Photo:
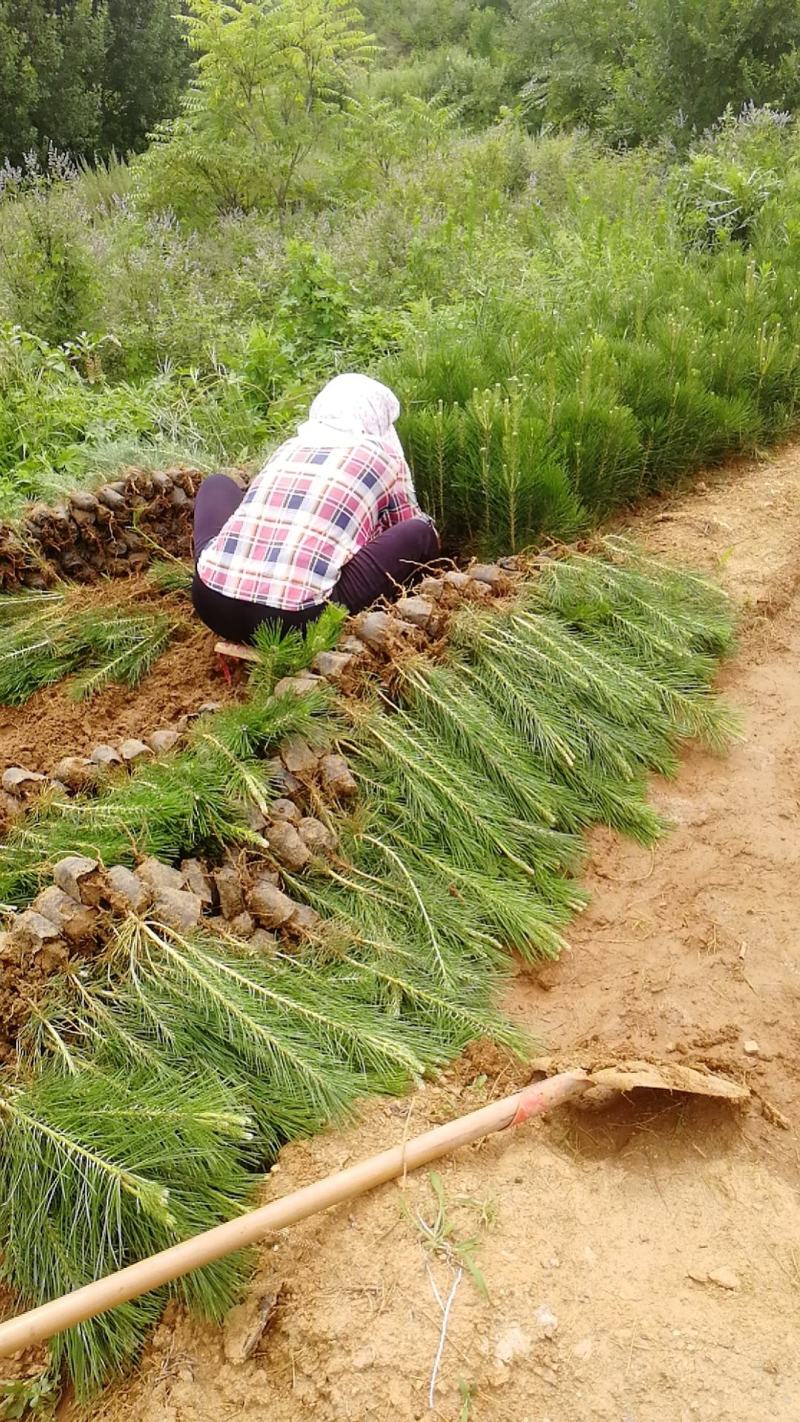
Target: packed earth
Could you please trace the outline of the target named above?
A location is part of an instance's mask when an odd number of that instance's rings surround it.
[[[710,473],[690,491],[650,505],[626,526],[651,552],[713,575],[743,612],[738,647],[717,683],[743,716],[743,737],[724,757],[690,748],[674,780],[652,780],[650,800],[673,825],[667,837],[646,849],[608,829],[593,829],[586,873],[590,905],[566,930],[568,948],[556,963],[518,965],[504,1004],[513,1021],[536,1035],[540,1070],[642,1061],[710,1070],[750,1088],[745,1106],[646,1090],[570,1108],[491,1140],[266,1241],[244,1299],[219,1327],[196,1322],[170,1302],[133,1377],[91,1404],[92,1416],[107,1422],[222,1422],[228,1416],[275,1422],[312,1415],[324,1422],[387,1417],[569,1422],[600,1418],[632,1422],[792,1422],[800,1413],[796,1302],[800,1273],[800,1215],[797,1200],[796,834],[800,764],[794,731],[800,707],[799,449],[791,445],[773,458]],[[32,707],[60,758],[184,724],[206,704],[236,697],[211,655],[211,636],[188,628],[136,690],[102,690],[79,715],[58,686],[3,714],[3,762],[37,764],[30,732]],[[502,1048],[477,1042],[435,1079],[399,1099],[361,1103],[345,1126],[283,1147],[262,1196],[271,1199],[517,1088],[532,1070]],[[20,1374],[42,1366],[34,1356],[16,1360]],[[66,1394],[58,1416],[79,1417]]]

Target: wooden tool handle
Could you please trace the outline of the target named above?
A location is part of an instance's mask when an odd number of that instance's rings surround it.
[[[547,1111],[585,1090],[590,1080],[582,1070],[557,1075],[421,1135],[178,1244],[0,1324],[0,1357],[44,1341],[56,1334],[252,1244],[269,1233],[290,1226],[329,1207],[344,1202],[480,1138]]]

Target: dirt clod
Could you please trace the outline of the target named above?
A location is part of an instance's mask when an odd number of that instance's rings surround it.
[[[122,764],[122,757],[119,751],[113,746],[101,743],[95,746],[92,750],[89,756],[89,760],[95,765],[105,767],[114,766]]]
[[[180,873],[186,888],[198,896],[206,907],[210,906],[213,902],[212,878],[205,866],[198,859],[184,859],[180,865]]]
[[[4,790],[0,790],[0,823],[11,824],[26,813],[24,804],[22,800],[10,794]]]
[[[234,1365],[239,1365],[247,1361],[257,1349],[265,1331],[277,1310],[282,1285],[275,1289],[259,1293],[230,1310],[223,1323],[223,1348],[226,1361]]]
[[[20,797],[27,798],[39,792],[45,780],[45,776],[24,767],[16,766],[9,766],[2,775],[2,787],[5,792]]]
[[[185,886],[183,874],[173,867],[168,865],[153,857],[147,857],[137,867],[137,875],[154,893],[159,893],[163,890],[182,891]]]
[[[47,945],[60,941],[60,931],[54,922],[48,917],[33,909],[29,909],[15,916],[11,930],[11,941],[25,951],[39,952]]]
[[[390,646],[393,635],[393,619],[387,612],[379,610],[365,614],[356,624],[356,634],[371,650],[380,651],[386,650]]]
[[[319,820],[313,817],[305,817],[300,819],[297,827],[299,836],[312,854],[319,855],[326,855],[332,853],[336,846],[336,838],[332,831]]]
[[[422,597],[435,602],[441,599],[443,591],[443,584],[441,579],[433,576],[427,576],[421,580],[417,586],[417,593]]]
[[[266,831],[266,837],[271,851],[281,866],[293,872],[302,871],[311,860],[311,851],[295,827],[284,819],[269,825]]]
[[[66,756],[57,762],[53,770],[53,776],[71,791],[77,793],[92,787],[98,782],[98,769],[96,764],[92,764],[89,759],[81,756]]]
[[[251,950],[261,953],[269,954],[275,952],[278,946],[278,939],[271,933],[262,927],[258,927],[249,939],[249,946]]]
[[[289,737],[281,750],[281,758],[287,771],[294,776],[301,778],[312,776],[316,773],[319,761],[319,757],[304,738],[297,735]]]
[[[167,924],[180,931],[186,931],[196,927],[200,921],[203,909],[203,899],[187,890],[168,887],[162,887],[156,890],[153,907],[155,914]]]
[[[543,1338],[550,1339],[554,1338],[558,1328],[558,1320],[556,1316],[547,1305],[540,1305],[536,1310],[534,1316],[537,1328],[540,1334]]]
[[[328,794],[337,799],[345,800],[353,798],[357,793],[358,788],[357,783],[346,761],[340,754],[327,754],[320,760],[320,769],[323,788]]]
[[[396,604],[396,614],[413,626],[423,629],[431,629],[435,618],[437,627],[439,623],[433,602],[422,596],[411,596],[400,599]]]
[[[220,911],[223,917],[228,920],[233,920],[244,911],[244,892],[238,875],[233,865],[224,865],[213,872],[213,879],[219,901]]]
[[[354,658],[351,653],[335,651],[325,651],[317,654],[312,663],[312,669],[320,676],[328,680],[336,682],[340,681],[353,663]]]
[[[67,895],[77,902],[81,902],[84,882],[88,877],[94,875],[99,868],[99,861],[80,855],[73,855],[65,857],[54,865],[53,872],[53,878],[56,885]]]
[[[126,738],[120,745],[119,749],[122,759],[127,763],[132,763],[144,757],[148,757],[152,755],[153,751],[151,747],[143,741],[136,738]]]
[[[720,1288],[731,1291],[738,1289],[739,1285],[739,1279],[736,1273],[732,1269],[722,1266],[709,1271],[708,1276],[708,1281]]]
[[[262,878],[253,886],[248,896],[248,908],[259,924],[269,929],[277,929],[287,923],[292,917],[297,907],[291,899],[266,878]]]
[[[269,763],[268,772],[270,781],[274,789],[278,791],[280,798],[286,798],[298,795],[303,789],[302,782],[278,760]]]
[[[515,1322],[501,1334],[496,1343],[494,1351],[494,1355],[497,1362],[502,1365],[507,1366],[520,1359],[525,1359],[529,1357],[533,1346],[531,1337]]]
[[[270,806],[270,816],[274,821],[281,820],[285,820],[293,824],[299,824],[301,817],[300,811],[293,801],[284,797],[278,797]]]
[[[320,916],[312,907],[305,905],[297,905],[288,924],[291,930],[303,936],[311,935],[317,930],[321,922]]]
[[[180,739],[179,731],[171,728],[160,728],[149,734],[146,738],[151,749],[158,754],[166,753],[175,747]]]
[[[445,586],[456,590],[460,592],[464,592],[469,588],[470,578],[468,574],[455,569],[450,569],[444,575],[442,581]]]
[[[469,577],[474,581],[484,584],[494,591],[503,589],[509,582],[507,574],[496,564],[475,564],[468,569]]]
[[[279,680],[274,689],[274,696],[279,697],[286,695],[304,696],[320,684],[315,677],[299,675],[285,677]]]
[[[131,911],[135,913],[143,913],[152,899],[152,892],[149,886],[145,885],[140,877],[125,866],[117,865],[108,869],[107,876],[111,892],[111,903],[121,912]]]
[[[98,914],[96,910],[79,902],[54,884],[44,889],[33,901],[32,908],[50,920],[56,927],[60,935],[75,944],[83,943],[91,939],[96,932],[98,924]]]

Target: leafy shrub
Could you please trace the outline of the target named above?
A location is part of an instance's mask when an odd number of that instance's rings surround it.
[[[0,254],[3,258],[3,283],[8,294],[9,316],[27,328],[34,329],[45,340],[56,344],[77,334],[89,320],[95,297],[95,279],[85,240],[86,214],[75,187],[76,170],[69,159],[51,147],[44,166],[32,152],[19,169],[7,163],[0,171]]]
[[[691,241],[703,246],[725,239],[747,242],[764,207],[780,186],[778,175],[772,170],[757,166],[748,169],[723,157],[712,154],[698,154],[677,172],[673,186],[676,211]]]
[[[360,15],[349,0],[279,0],[268,6],[249,0],[235,0],[224,7],[201,0],[187,0],[184,21],[190,45],[197,56],[195,78],[178,117],[157,127],[152,146],[141,162],[144,191],[151,210],[171,207],[192,221],[207,222],[218,212],[271,208],[283,215],[312,188],[315,156],[336,128],[343,101],[373,47],[360,26]]]

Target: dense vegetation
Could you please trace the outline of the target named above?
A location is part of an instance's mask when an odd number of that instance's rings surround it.
[[[518,546],[544,533],[568,535],[620,502],[671,483],[702,463],[777,437],[794,423],[799,387],[797,127],[790,111],[798,98],[800,19],[785,0],[588,5],[584,0],[514,0],[510,7],[369,0],[365,21],[345,0],[189,1],[183,25],[195,62],[193,83],[174,112],[182,51],[157,40],[165,16],[155,0],[142,1],[141,43],[172,57],[169,84],[143,51],[138,76],[142,109],[126,132],[95,119],[86,128],[47,116],[47,74],[39,73],[40,116],[10,128],[39,147],[0,170],[0,508],[4,513],[129,460],[156,464],[179,452],[201,465],[255,460],[290,426],[313,388],[336,368],[364,367],[396,384],[405,407],[402,429],[420,488],[451,544]],[[124,7],[85,9],[75,0],[41,25],[101,27],[109,65]],[[126,163],[108,149],[140,145],[144,125],[155,129],[148,151]],[[107,75],[95,88],[109,115],[125,106]],[[109,156],[89,167],[73,157],[96,150]],[[14,0],[2,0],[0,24],[14,21]]]
[[[41,0],[0,0],[0,157],[19,163],[27,152],[54,144],[76,156],[142,148],[152,125],[176,109],[189,74],[189,53],[171,0],[62,0],[57,4]]]

